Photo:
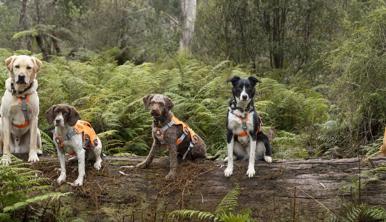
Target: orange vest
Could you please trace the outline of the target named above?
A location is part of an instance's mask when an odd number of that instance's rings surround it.
[[[93,148],[98,144],[95,144],[97,140],[97,135],[96,133],[89,122],[82,120],[78,120],[74,127],[73,125],[73,130],[75,134],[70,133],[65,136],[69,140],[73,135],[78,134],[82,134],[82,137],[83,145],[85,149]],[[54,138],[58,145],[61,149],[64,149],[64,140],[61,136],[55,135],[54,134]],[[87,139],[89,143],[87,145],[86,143],[86,139]],[[73,154],[75,153],[70,153]]]
[[[197,135],[187,124],[180,120],[176,117],[173,114],[172,120],[175,125],[181,125],[183,128],[184,133],[189,135],[192,142],[195,143],[197,142]],[[176,144],[178,145],[183,142],[183,139],[185,139],[181,137],[177,139]]]
[[[83,144],[85,141],[86,137],[88,137],[90,141],[90,143],[94,146],[95,146],[95,142],[97,138],[97,134],[96,133],[89,122],[82,120],[78,120],[75,126],[74,125],[74,129],[78,134],[80,133],[82,134]]]

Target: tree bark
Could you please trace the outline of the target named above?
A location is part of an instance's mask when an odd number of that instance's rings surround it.
[[[22,0],[21,5],[20,15],[19,20],[19,31],[27,30],[28,29],[27,12],[27,8],[28,0]],[[19,40],[21,48],[26,49],[27,49],[30,51],[32,51],[32,42],[30,38],[25,37],[20,40]]]
[[[87,167],[85,185],[81,188],[77,189],[65,184],[56,189],[75,193],[65,201],[66,207],[72,209],[74,216],[83,218],[87,221],[104,221],[108,220],[123,221],[172,221],[167,218],[167,214],[176,209],[192,209],[213,212],[220,201],[228,192],[238,184],[240,188],[239,203],[239,210],[250,209],[256,221],[328,221],[330,214],[336,214],[346,201],[355,201],[359,199],[368,204],[386,207],[386,184],[382,178],[386,178],[386,172],[378,174],[379,180],[366,180],[370,167],[363,163],[360,170],[358,159],[322,160],[318,159],[306,160],[292,160],[276,161],[271,164],[256,162],[256,176],[250,179],[245,175],[248,162],[240,161],[235,163],[234,175],[229,178],[223,177],[224,163],[220,161],[207,161],[185,162],[181,163],[178,168],[177,178],[173,181],[166,181],[164,177],[168,171],[168,162],[165,157],[156,159],[148,169],[124,169],[120,166],[135,165],[144,159],[139,157],[109,157],[104,160],[103,167],[99,173],[92,167],[92,163]],[[43,171],[43,176],[51,178],[54,184],[58,174],[59,165],[56,158],[42,158],[39,163],[33,164],[33,168]],[[67,181],[73,182],[77,176],[77,161],[67,164]],[[362,175],[361,179],[362,184],[360,193],[355,191],[358,186],[358,174],[361,169]],[[383,164],[386,158],[376,158],[372,162],[375,166]]]
[[[197,0],[181,0],[180,5],[181,3],[182,21],[182,34],[180,40],[179,48],[179,52],[181,52],[190,53],[192,38],[193,38],[195,23],[196,18],[196,14]]]

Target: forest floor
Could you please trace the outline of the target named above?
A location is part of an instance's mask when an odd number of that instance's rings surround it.
[[[374,171],[386,163],[386,158],[374,158],[370,165],[367,161],[359,163],[357,158],[347,159],[323,160],[319,159],[301,160],[286,160],[274,161],[271,165],[261,161],[256,164],[256,176],[250,179],[245,175],[247,163],[243,161],[236,162],[234,174],[230,179],[223,176],[224,162],[204,160],[193,162],[184,162],[179,165],[178,176],[174,181],[168,181],[163,178],[168,173],[168,161],[166,157],[157,158],[148,169],[130,169],[121,166],[133,166],[144,159],[140,157],[109,157],[105,158],[102,169],[98,172],[93,168],[91,162],[87,167],[85,183],[83,187],[75,188],[68,183],[58,186],[55,182],[59,172],[59,164],[56,158],[43,157],[39,163],[33,165],[33,168],[42,171],[44,176],[50,178],[57,191],[74,192],[69,197],[62,200],[62,205],[68,207],[74,217],[78,217],[92,221],[170,221],[167,217],[168,213],[176,209],[193,209],[207,211],[214,211],[221,199],[233,188],[238,184],[240,186],[239,205],[240,210],[250,209],[254,217],[262,221],[323,221],[327,221],[330,215],[338,213],[339,209],[347,202],[360,200],[371,205],[378,205],[386,207],[386,172],[382,170]],[[73,182],[77,175],[77,165],[74,161],[67,164],[67,182]],[[361,176],[361,185],[358,189],[358,179],[359,171]]]

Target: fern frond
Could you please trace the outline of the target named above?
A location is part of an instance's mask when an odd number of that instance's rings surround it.
[[[205,212],[193,210],[176,210],[172,212],[168,215],[172,218],[183,219],[198,219],[204,221],[214,221],[216,217],[215,215],[209,212]]]
[[[217,215],[221,214],[225,214],[233,212],[234,210],[238,205],[238,197],[240,193],[240,188],[238,184],[237,184],[235,188],[234,188],[229,192],[226,195],[221,201],[217,207],[216,206],[215,214]]]
[[[43,195],[35,196],[24,201],[20,202],[18,202],[10,206],[5,207],[3,210],[4,213],[15,211],[19,209],[34,203],[40,202],[48,200],[57,200],[62,197],[69,195],[71,193],[65,193],[55,192],[51,192],[53,193],[48,193]]]

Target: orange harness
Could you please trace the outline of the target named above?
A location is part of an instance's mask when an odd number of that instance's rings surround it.
[[[167,124],[161,128],[155,128],[155,135],[160,142],[161,144],[165,144],[164,139],[164,133],[166,130],[174,125],[181,125],[183,128],[183,132],[181,136],[176,140],[176,145],[178,145],[182,143],[186,137],[187,136],[189,136],[191,142],[190,143],[189,147],[185,153],[183,155],[183,159],[185,159],[187,155],[198,141],[198,137],[196,133],[185,123],[173,115],[171,121]]]
[[[30,101],[30,95],[26,94],[28,95],[26,95],[22,97],[17,97],[18,101],[18,105],[19,104],[21,105],[21,109],[23,113],[24,117],[24,123],[19,125],[17,124],[11,124],[15,127],[20,129],[28,127],[30,123],[29,119],[28,110],[28,105]]]
[[[65,135],[65,138],[55,134],[54,138],[59,147],[59,148],[64,149],[64,141],[66,140],[70,140],[74,135],[78,134],[82,134],[82,138],[83,146],[84,149],[92,149],[96,146],[98,145],[97,135],[96,133],[89,122],[81,120],[78,120],[74,127],[72,127],[72,130]]]
[[[249,117],[250,113],[248,111],[244,117],[243,117],[234,113],[232,114],[238,117],[240,120],[241,118],[242,123],[242,127],[243,131],[242,131],[236,136],[241,137],[245,137],[249,135],[248,133],[248,129],[247,129]],[[261,128],[263,123],[261,122],[263,121],[260,121],[260,126],[258,128],[256,133],[258,133],[259,132]],[[259,119],[261,120],[261,118]]]

